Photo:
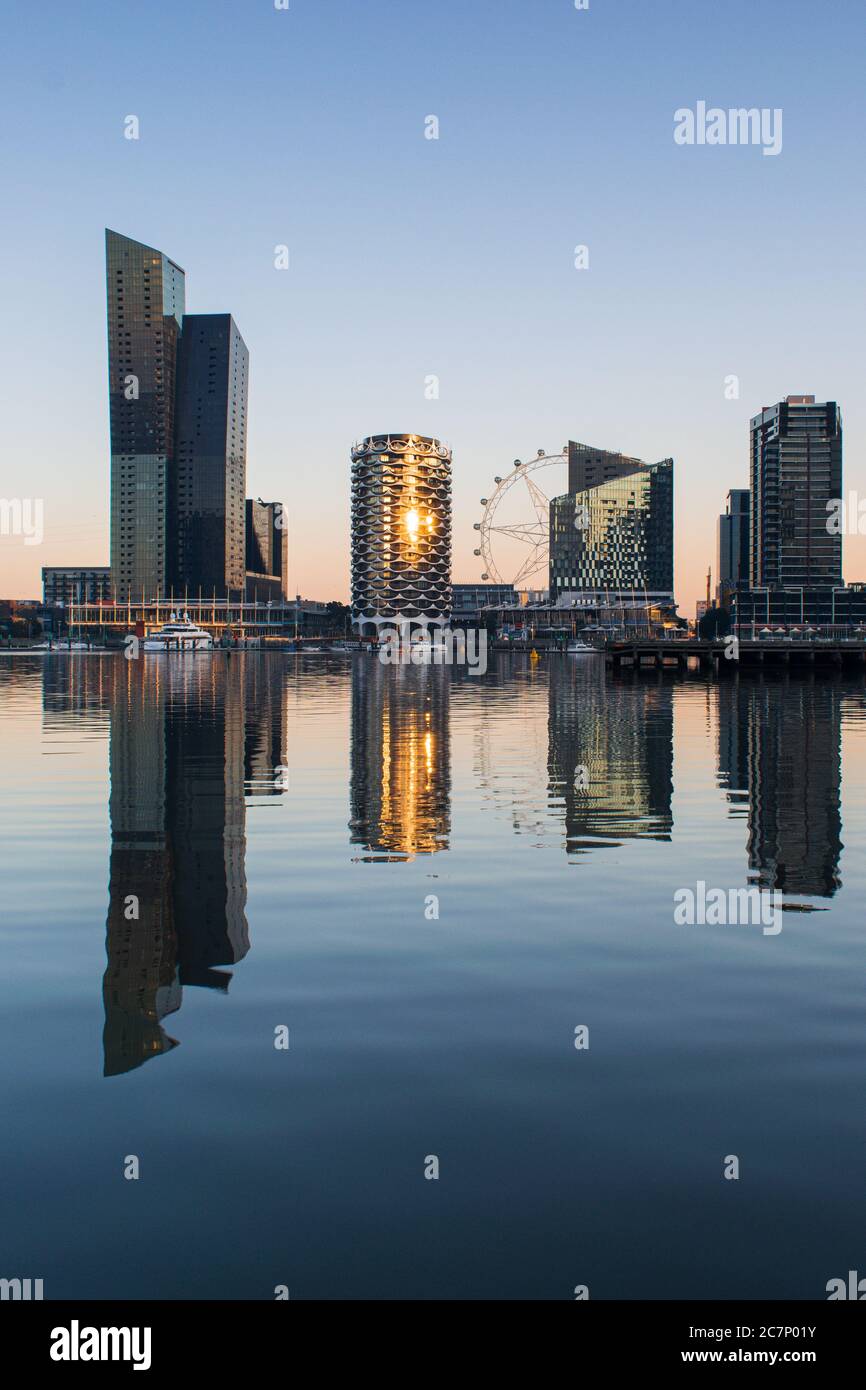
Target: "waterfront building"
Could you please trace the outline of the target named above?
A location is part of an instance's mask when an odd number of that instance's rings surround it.
[[[558,595],[554,609],[561,621],[567,611],[570,616],[581,623],[617,628],[633,628],[662,627],[672,624],[676,625],[677,607],[670,590],[631,589],[625,590],[566,590]]]
[[[495,583],[453,583],[452,588],[452,614],[454,619],[469,619],[478,616],[488,609],[496,609],[506,606],[516,606],[520,601],[517,592],[512,585]]]
[[[352,447],[351,518],[351,601],[353,630],[362,635],[374,635],[383,627],[399,626],[403,631],[447,625],[451,614],[451,452],[440,440],[412,434],[383,434],[366,438]]]
[[[176,360],[185,307],[185,272],[160,251],[106,229],[106,264],[111,473],[110,554],[113,592],[122,600],[167,592],[171,569],[169,530],[170,486],[174,455]]]
[[[568,475],[568,493],[573,496],[588,489],[641,470],[644,466],[641,461],[618,452],[606,450],[569,440],[567,447]]]
[[[112,596],[110,567],[64,567],[46,566],[42,568],[43,603],[50,607],[87,603],[109,602]]]
[[[265,599],[284,599],[288,597],[288,532],[283,504],[247,498],[245,508],[245,557],[247,597],[253,600],[256,594]]]
[[[249,355],[245,344],[230,314],[190,314],[185,316],[178,358],[176,409],[175,462],[170,485],[169,543],[174,562],[170,580],[175,593],[242,597],[245,585],[246,560],[245,515],[247,418]]]
[[[750,421],[751,550],[749,575],[751,588],[829,587],[842,585],[842,537],[828,530],[828,504],[842,498],[842,417],[836,401],[817,403],[813,395],[797,395],[764,409]]]
[[[717,563],[716,568],[718,600],[727,607],[727,598],[733,588],[748,587],[750,566],[750,491],[746,489],[732,489],[727,494],[726,511],[718,518],[717,535]]]
[[[853,583],[846,585],[831,586],[742,589],[732,592],[730,599],[731,622],[735,626],[775,629],[779,627],[804,629],[807,625],[817,628],[866,628],[866,583]]]
[[[550,505],[550,599],[555,605],[564,594],[596,593],[655,594],[673,601],[673,462],[670,458],[652,465],[582,446],[569,446],[569,479],[579,485],[576,491],[553,499]],[[582,450],[580,457],[572,457],[572,450]]]

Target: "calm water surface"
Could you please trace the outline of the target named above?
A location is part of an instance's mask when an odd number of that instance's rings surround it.
[[[596,659],[501,657],[483,679],[441,670],[385,668],[371,658],[220,654],[187,658],[57,655],[0,657],[2,924],[0,1276],[43,1277],[47,1298],[271,1298],[280,1283],[296,1298],[565,1298],[586,1283],[593,1298],[824,1298],[827,1279],[866,1268],[866,854],[866,706],[863,680],[740,677],[717,684],[665,675],[611,678]],[[673,892],[702,880],[709,886],[780,888],[789,907],[777,937],[752,926],[675,926]],[[740,1157],[740,1181],[722,1178],[728,1154]],[[140,1180],[123,1179],[125,1156],[139,1157]],[[427,1156],[439,1157],[439,1181],[424,1180]],[[590,1027],[589,1050],[573,1047],[578,1025]],[[289,1050],[273,1046],[280,1025],[289,1028]]]

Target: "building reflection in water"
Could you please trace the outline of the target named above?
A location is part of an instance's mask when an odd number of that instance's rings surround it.
[[[84,715],[92,728],[103,716],[110,728],[110,862],[106,968],[103,985],[105,1075],[125,1073],[176,1045],[163,1025],[181,1004],[184,985],[227,990],[232,966],[250,949],[246,912],[245,843],[247,808],[278,806],[286,755],[286,667],[281,661],[216,654],[208,658],[47,662],[43,682],[44,720],[54,730]],[[452,680],[462,709],[502,740],[495,771],[527,773],[527,735],[539,738],[530,760],[533,781],[520,791],[519,808],[533,825],[552,817],[570,855],[636,838],[671,838],[675,681],[617,681],[614,698],[601,662],[550,661],[546,690],[523,676],[515,682],[506,667],[462,691],[457,676],[445,667],[384,666],[373,658],[351,660],[350,838],[361,860],[403,860],[449,848],[451,830],[450,705]],[[756,885],[794,895],[831,897],[839,887],[841,744],[843,685],[834,681],[733,678],[712,687],[718,710],[718,763],[731,814],[748,820],[748,876]]]
[[[564,814],[566,849],[569,854],[620,844],[624,839],[670,840],[672,831],[673,755],[673,688],[669,682],[618,682],[613,700],[602,662],[566,660],[551,664],[549,686],[548,744],[548,794],[552,806]]]
[[[244,661],[244,700],[245,706],[244,765],[247,805],[277,804],[288,788],[285,780],[288,736],[285,691],[286,668],[278,655],[274,654],[267,660],[256,655]]]
[[[353,660],[351,714],[350,842],[364,851],[356,857],[363,861],[406,861],[418,854],[430,854],[448,848],[450,828],[449,701],[451,671],[444,666],[387,666],[372,657]]]
[[[831,680],[741,679],[722,682],[718,687],[720,780],[734,815],[746,813],[748,820],[748,878],[757,886],[791,895],[831,897],[840,885],[839,866],[841,851],[841,736],[843,688]]]
[[[245,867],[245,786],[258,798],[282,793],[276,772],[284,761],[285,731],[280,668],[222,656],[211,658],[156,658],[111,662],[110,713],[110,802],[111,848],[106,972],[104,978],[104,1074],[124,1073],[176,1045],[161,1024],[180,1007],[184,985],[227,990],[232,975],[224,968],[239,962],[249,951]]]

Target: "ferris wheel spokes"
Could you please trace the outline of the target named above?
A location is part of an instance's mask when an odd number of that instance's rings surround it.
[[[530,552],[519,566],[511,584],[513,588],[542,571],[546,580],[549,545],[549,498],[529,473],[537,473],[540,469],[567,464],[567,453],[548,455],[539,449],[537,456],[526,464],[516,459],[513,471],[504,478],[495,478],[496,487],[490,498],[481,498],[484,510],[480,524],[475,522],[475,529],[480,532],[480,547],[474,553],[484,559],[483,579],[499,583],[506,583],[496,562],[493,550],[493,536],[504,537],[527,546]],[[495,519],[497,510],[505,496],[520,480],[524,483],[535,521],[498,523]]]

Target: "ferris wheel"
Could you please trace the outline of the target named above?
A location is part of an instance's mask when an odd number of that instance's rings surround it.
[[[546,587],[548,574],[549,532],[549,498],[537,482],[537,474],[544,469],[567,466],[567,451],[551,455],[539,449],[536,456],[527,462],[515,458],[513,469],[506,477],[494,477],[496,487],[490,498],[482,497],[480,502],[484,508],[481,521],[474,524],[474,529],[480,533],[479,546],[473,553],[483,560],[482,580],[519,587],[541,573]],[[510,551],[517,551],[516,570],[512,578],[503,577],[502,568],[513,568],[513,564],[507,566],[501,554],[497,564],[497,552],[503,551],[507,541],[518,543],[507,546]],[[527,495],[532,517],[525,521],[519,518],[519,508],[525,504],[524,491]],[[511,519],[516,507],[508,503],[517,503],[518,519]]]

